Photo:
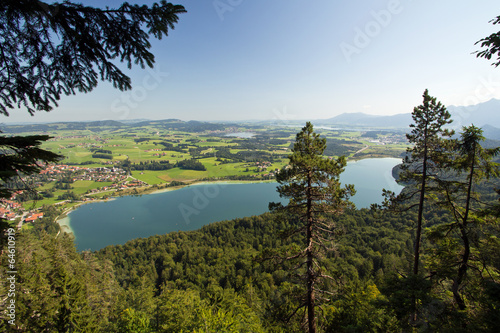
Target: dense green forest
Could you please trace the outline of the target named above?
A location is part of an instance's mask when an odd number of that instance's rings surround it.
[[[71,237],[63,232],[58,235],[58,226],[48,218],[37,228],[17,235],[18,280],[16,320],[18,332],[91,331],[126,332],[301,332],[302,312],[290,317],[298,305],[301,286],[300,281],[290,273],[293,263],[280,264],[272,259],[271,253],[284,253],[303,245],[299,236],[292,239],[281,237],[295,222],[268,214],[215,223],[191,232],[178,232],[130,241],[123,245],[109,246],[95,253],[77,253]],[[373,210],[350,210],[334,220],[341,234],[336,242],[336,250],[328,255],[326,268],[333,278],[329,285],[332,295],[322,306],[319,322],[322,332],[397,332],[407,330],[407,318],[411,310],[408,300],[413,283],[405,278],[412,258],[415,213],[394,214]],[[494,331],[498,326],[500,300],[498,293],[500,289],[495,277],[486,275],[466,287],[471,294],[469,311],[456,311],[451,296],[444,290],[445,282],[432,274],[417,283],[421,301],[419,307],[423,317],[418,331],[460,331],[465,322],[467,331]],[[493,236],[480,248],[490,255],[483,263],[491,273],[499,271],[498,240]],[[444,211],[430,211],[425,213],[429,228],[449,219]],[[422,261],[432,266],[433,257],[430,251]],[[431,241],[424,241],[426,249],[434,249]],[[1,295],[6,295],[6,286],[2,285]],[[8,322],[2,321],[4,329],[9,328]]]

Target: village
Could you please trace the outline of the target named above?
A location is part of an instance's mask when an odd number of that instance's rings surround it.
[[[68,190],[71,188],[70,184],[80,181],[89,181],[97,183],[103,183],[103,186],[99,186],[89,189],[76,200],[73,198],[56,200],[55,205],[60,205],[70,202],[86,202],[98,200],[97,194],[108,192],[131,189],[148,186],[145,182],[136,179],[127,174],[125,170],[115,167],[100,167],[92,168],[58,164],[56,165],[47,165],[45,169],[38,174],[27,177],[21,179],[24,184],[30,184],[33,188],[15,191],[9,199],[4,199],[0,200],[0,218],[10,221],[18,221],[17,228],[20,229],[23,224],[33,223],[44,217],[44,213],[40,211],[41,207],[33,208],[34,205],[23,205],[26,192],[31,192],[49,184],[60,182],[66,182]]]

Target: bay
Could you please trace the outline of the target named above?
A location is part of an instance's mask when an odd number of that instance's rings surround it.
[[[141,196],[130,196],[117,198],[106,202],[100,202],[83,205],[74,210],[60,223],[68,225],[73,232],[78,250],[97,250],[109,245],[122,244],[131,239],[182,230],[186,231],[198,229],[202,226],[213,222],[261,214],[268,211],[268,202],[281,200],[276,190],[277,182],[251,183],[226,183],[222,182],[194,185],[175,190],[154,193]],[[373,203],[380,203],[382,199],[382,187],[398,193],[403,188],[396,183],[392,175],[392,168],[401,162],[401,159],[384,158],[382,159],[366,159],[349,163],[341,177],[342,184],[354,184],[357,192],[352,199],[357,208],[367,208]]]

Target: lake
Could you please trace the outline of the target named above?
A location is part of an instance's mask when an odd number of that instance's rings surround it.
[[[261,214],[268,211],[268,202],[281,200],[276,191],[277,183],[273,182],[257,183],[214,183],[195,185],[173,190],[138,196],[121,197],[105,202],[100,202],[82,205],[59,222],[70,226],[75,236],[75,242],[78,250],[97,250],[111,244],[122,244],[131,239],[182,230],[185,231],[198,229],[202,226],[213,222]],[[401,159],[385,158],[383,159],[366,159],[349,163],[341,177],[342,184],[354,184],[357,193],[352,199],[358,208],[369,207],[371,203],[380,203],[382,199],[382,187],[398,193],[403,188],[396,183],[392,175],[392,168],[401,162]]]
[[[225,137],[229,137],[246,138],[253,138],[255,135],[255,133],[249,132],[237,132],[233,133],[230,133],[225,135]]]

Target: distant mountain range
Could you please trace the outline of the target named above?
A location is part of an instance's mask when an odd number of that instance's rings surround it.
[[[500,100],[492,99],[492,100],[472,106],[448,106],[447,109],[451,115],[454,122],[449,126],[460,131],[461,126],[466,126],[472,124],[483,128],[485,136],[492,139],[500,140]],[[314,122],[322,125],[343,126],[377,127],[401,129],[407,129],[412,122],[411,113],[398,114],[389,116],[380,116],[361,113],[344,113],[335,117]]]
[[[489,125],[485,125],[481,128],[483,129],[483,134],[486,138],[500,141],[500,128],[497,128]]]
[[[492,99],[492,100],[472,106],[448,106],[447,109],[451,114],[454,121],[453,127],[463,126],[473,124],[480,127],[487,125],[500,128],[500,100]],[[327,119],[321,120],[321,124],[360,126],[406,128],[412,122],[411,113],[398,114],[389,116],[385,116],[371,115],[363,113],[344,113],[335,117]]]
[[[404,114],[400,114],[388,116],[383,116],[371,115],[363,113],[344,113],[335,117],[319,121],[315,121],[315,123],[319,123],[325,125],[345,125],[350,126],[373,127],[396,128],[407,128],[412,121],[411,115],[410,113]]]

